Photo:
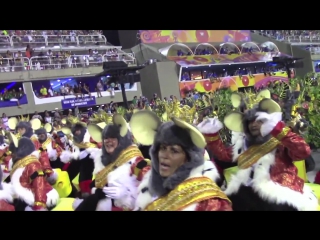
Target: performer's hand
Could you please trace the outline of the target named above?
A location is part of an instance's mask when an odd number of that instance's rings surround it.
[[[206,134],[212,134],[217,133],[223,128],[223,124],[221,123],[217,117],[213,117],[215,118],[210,118],[204,119],[201,123],[197,125],[197,127],[201,133]]]
[[[269,114],[265,112],[257,112],[256,115],[257,116],[256,121],[262,121],[261,129],[260,130],[261,134],[263,137],[269,134],[282,119],[282,112],[277,112],[270,114]]]
[[[108,197],[112,199],[120,199],[126,196],[128,192],[126,188],[122,185],[116,182],[111,182],[107,185],[110,187],[105,187],[104,186],[103,191],[106,195],[106,197]]]
[[[72,159],[72,153],[70,151],[66,150],[64,152],[63,150],[61,154],[60,155],[60,161],[64,163],[67,163],[71,161]]]

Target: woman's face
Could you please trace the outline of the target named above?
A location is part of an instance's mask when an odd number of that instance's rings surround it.
[[[164,145],[160,145],[160,148],[158,153],[159,163],[159,172],[162,177],[169,177],[173,174],[174,174],[177,169],[184,164],[187,160],[185,151],[179,146],[177,145],[169,145],[171,146]]]

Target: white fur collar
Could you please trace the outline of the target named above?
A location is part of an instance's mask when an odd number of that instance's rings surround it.
[[[295,207],[296,208],[301,211],[308,210],[317,210],[318,206],[318,200],[315,196],[312,191],[309,187],[305,185],[303,189],[303,193],[298,192],[291,189],[287,187],[281,185],[275,182],[270,179],[270,167],[275,164],[276,157],[275,154],[276,150],[275,150],[265,155],[258,160],[254,167],[254,176],[252,181],[250,185],[257,194],[263,199],[272,203],[285,204],[285,203]],[[226,195],[236,194],[240,188],[241,184],[246,185],[250,182],[250,175],[252,168],[245,169],[239,170],[236,174],[231,176],[231,179],[226,190],[225,191]]]
[[[244,152],[245,148],[245,134],[240,132],[236,132],[232,131],[232,136],[231,140],[232,146],[232,159],[234,163],[235,161],[236,163],[237,159],[242,152]]]
[[[90,141],[90,135],[88,130],[87,129],[82,142],[85,143],[89,143]]]
[[[3,190],[0,190],[0,200],[4,200],[10,203],[14,202],[13,201],[12,190],[11,184],[5,183],[3,182],[2,184]]]
[[[143,209],[149,204],[156,199],[154,196],[151,196],[150,192],[146,190],[148,187],[149,182],[151,174],[151,170],[147,172],[140,184],[138,188],[138,195],[135,206],[135,210],[141,210]],[[219,174],[213,162],[209,161],[205,161],[203,165],[200,165],[200,166],[193,169],[190,173],[188,178],[187,179],[204,176],[209,178],[213,180],[215,182],[220,178]],[[185,209],[188,210],[190,209]]]

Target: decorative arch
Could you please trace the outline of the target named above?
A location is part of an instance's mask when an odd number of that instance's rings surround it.
[[[278,47],[277,46],[277,45],[270,41],[267,41],[265,42],[260,45],[262,49],[263,48],[267,46],[268,47],[272,47],[276,50],[273,52],[280,52]]]
[[[246,42],[242,44],[241,47],[241,53],[243,53],[243,49],[248,46],[250,46],[248,47],[252,46],[256,47],[259,51],[260,52],[261,52],[261,48],[254,42]]]
[[[237,49],[240,54],[241,52],[238,46],[235,44],[231,42],[228,42],[220,44],[219,55],[221,52],[221,48],[222,50],[223,46],[231,46]]]
[[[163,48],[159,49],[160,54],[161,54],[167,57],[170,56],[177,56],[177,50],[181,49],[182,50],[190,51],[192,55],[194,55],[193,51],[186,45],[182,43],[175,43],[173,44]]]
[[[219,52],[216,48],[216,46],[215,48],[212,44],[208,43],[202,43],[198,44],[195,48],[194,53],[195,54],[198,48],[198,47],[205,46],[211,47],[215,50],[216,54],[219,54]]]

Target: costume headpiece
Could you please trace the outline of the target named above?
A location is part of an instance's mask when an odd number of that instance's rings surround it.
[[[172,185],[168,186],[164,186],[164,181],[159,172],[159,164],[158,153],[161,145],[179,145],[185,152],[188,160],[182,167],[177,170],[178,173],[174,174],[166,179],[165,182],[172,180],[178,176],[180,180],[188,177],[192,169],[199,166],[204,163],[204,147],[207,145],[203,135],[193,126],[184,121],[174,117],[168,122],[161,123],[161,119],[152,111],[142,110],[132,115],[129,125],[133,134],[139,143],[148,146],[152,145],[150,149],[151,162],[152,162],[151,176],[149,182],[149,190],[152,194],[163,195]]]
[[[101,112],[93,114],[93,116],[89,119],[90,123],[96,124],[99,123],[103,123],[103,122],[107,124],[111,123],[112,121],[112,114],[109,114],[104,111],[101,111]]]
[[[110,125],[113,125],[118,128],[120,136],[122,137],[126,136],[129,131],[127,122],[125,120],[122,115],[118,114],[114,114],[112,117],[112,121],[111,122],[107,122],[103,121],[95,124],[89,124],[87,128],[88,128],[89,133],[93,140],[97,142],[102,142],[103,140],[104,135],[103,133],[104,129],[108,129],[106,127]],[[114,128],[113,126],[112,129]]]
[[[61,128],[61,130],[64,134],[68,135],[73,132],[73,128],[78,127],[86,128],[87,127],[86,123],[82,122],[78,117],[70,116],[61,120],[61,123],[65,125],[65,126]]]
[[[18,119],[15,117],[11,117],[8,121],[8,125],[11,130],[15,130],[17,128],[26,128],[27,130],[31,129],[33,129],[29,131],[40,129],[39,128],[41,127],[41,122],[40,120],[36,118],[29,121],[29,116],[25,118],[22,116]],[[17,135],[16,135],[18,139],[21,137],[18,133]],[[25,121],[26,119],[28,121]],[[24,121],[22,121],[23,119]]]
[[[269,114],[277,112],[281,112],[281,108],[275,101],[270,98],[271,94],[269,90],[263,90],[256,94],[252,92],[247,92],[244,96],[239,93],[231,93],[231,102],[233,107],[238,110],[232,112],[225,116],[224,121],[224,125],[230,130],[236,132],[244,132],[243,123],[243,117],[246,113],[240,111],[240,107],[243,107],[247,111],[257,106],[259,111],[263,111],[269,113]]]
[[[23,137],[19,139],[12,133],[11,132],[8,134],[9,142],[10,140],[9,150],[14,154],[15,158],[16,159],[20,159],[25,157],[29,155],[33,152],[35,151],[35,147],[31,139],[29,138]]]
[[[196,105],[189,102],[189,105],[184,105],[182,106],[176,97],[174,97],[173,101],[169,102],[164,101],[158,102],[156,107],[153,110],[162,122],[166,122],[171,120],[173,118],[177,118],[182,120],[190,124],[192,124],[194,120],[196,112]]]

